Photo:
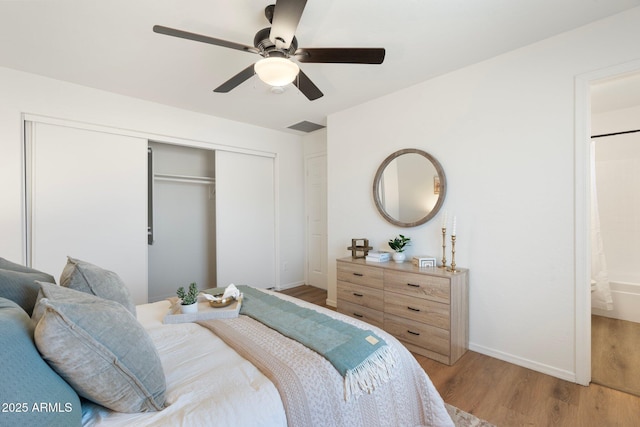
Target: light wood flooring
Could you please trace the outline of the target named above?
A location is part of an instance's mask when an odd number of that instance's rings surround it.
[[[640,396],[640,324],[601,316],[593,316],[592,317],[592,382]]]
[[[474,352],[468,351],[454,366],[448,366],[419,355],[414,355],[446,402],[501,427],[534,426],[547,427],[552,426],[575,427],[631,427],[640,426],[640,397],[595,384],[586,387],[562,380]],[[325,307],[326,291],[309,286],[303,285],[282,292]]]

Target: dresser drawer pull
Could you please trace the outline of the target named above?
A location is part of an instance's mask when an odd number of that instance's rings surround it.
[[[407,330],[408,333],[414,335],[419,336],[420,334],[421,333],[410,331],[412,330]]]
[[[353,295],[357,297],[363,297],[363,294],[358,293],[354,292],[353,291]]]
[[[411,310],[412,311],[419,312],[422,310],[408,306],[407,309]]]
[[[417,284],[407,283],[407,286],[418,288],[420,288],[420,285]]]
[[[359,318],[363,318],[364,316],[360,314],[354,312],[353,315],[354,316]]]
[[[358,276],[361,277],[365,275],[361,273],[355,273],[354,271],[353,275],[356,276]]]

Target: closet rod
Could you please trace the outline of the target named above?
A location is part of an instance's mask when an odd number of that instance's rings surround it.
[[[640,129],[636,129],[638,130],[621,131],[623,132],[610,133],[606,134],[596,135],[591,136],[591,139],[599,138],[603,137],[614,136],[623,134],[627,134],[631,133],[640,132]]]
[[[182,182],[188,183],[209,184],[215,184],[215,178],[205,177],[190,176],[184,175],[162,174],[155,174],[154,177],[155,180],[165,181]]]

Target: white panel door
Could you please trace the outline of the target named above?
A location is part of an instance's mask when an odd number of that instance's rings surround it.
[[[327,289],[327,193],[326,154],[306,158],[306,175],[307,179],[305,191],[306,197],[307,223],[307,284],[323,289]]]
[[[260,288],[275,287],[275,239],[274,158],[222,151],[216,151],[216,242],[217,264],[217,286],[224,287],[231,283],[249,285]]]
[[[53,274],[57,281],[66,263],[66,255],[92,263],[117,273],[128,286],[136,305],[147,301],[147,143],[145,139],[49,124],[33,123],[28,150],[30,154],[28,160],[31,219],[29,228],[31,264],[34,268]]]

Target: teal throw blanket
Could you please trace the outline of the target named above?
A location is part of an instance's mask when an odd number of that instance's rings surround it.
[[[395,364],[393,354],[384,340],[369,330],[361,329],[326,315],[290,302],[248,286],[236,286],[243,294],[240,314],[249,316],[284,335],[299,342],[326,358],[345,379],[345,397],[358,396],[362,391],[371,392],[376,387],[389,380]]]

